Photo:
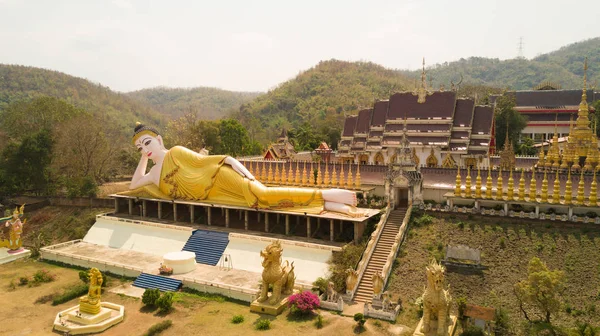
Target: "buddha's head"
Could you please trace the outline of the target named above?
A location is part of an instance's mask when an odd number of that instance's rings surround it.
[[[166,150],[161,136],[156,129],[152,127],[146,126],[138,122],[134,130],[134,134],[132,140],[133,143],[139,151],[150,159],[156,162],[156,160],[163,157]]]

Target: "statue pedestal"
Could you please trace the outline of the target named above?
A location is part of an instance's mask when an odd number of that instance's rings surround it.
[[[111,317],[112,309],[104,307],[100,307],[100,312],[96,314],[92,314],[84,312],[70,311],[67,314],[67,319],[73,322],[86,325],[95,324],[105,320]]]
[[[30,250],[24,249],[23,248],[16,250],[9,250],[8,248],[4,248],[0,247],[0,264],[2,264],[14,261],[18,259],[27,257],[31,254]]]
[[[423,324],[423,319],[422,317],[413,334],[413,336],[436,336],[438,335],[437,330],[437,323],[430,323],[430,330],[426,333],[424,333],[420,331]],[[447,331],[444,335],[450,336],[454,334],[456,328],[457,318],[455,315],[450,315],[449,319],[449,323],[447,325]]]
[[[62,332],[67,332],[71,335],[99,333],[123,321],[124,317],[124,306],[108,302],[101,302],[101,311],[97,314],[91,314],[80,312],[80,308],[78,305],[62,311],[57,314],[54,321],[54,330]]]
[[[252,312],[271,315],[275,316],[280,314],[286,307],[288,303],[288,297],[284,297],[286,298],[281,299],[279,303],[272,305],[268,303],[268,300],[264,302],[259,302],[256,300],[251,303],[250,310]]]

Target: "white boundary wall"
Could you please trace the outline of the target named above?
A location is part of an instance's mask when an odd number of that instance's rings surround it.
[[[106,216],[97,216],[96,222],[90,229],[82,241],[98,245],[106,246],[123,250],[131,250],[161,256],[169,252],[177,251],[181,251],[188,239],[192,234],[192,229],[186,230],[171,228],[166,225],[157,226],[155,225],[148,225],[144,222],[132,221],[124,221]]]

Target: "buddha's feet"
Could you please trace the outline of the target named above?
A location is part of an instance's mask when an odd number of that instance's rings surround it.
[[[327,202],[333,202],[338,203],[345,204],[355,207],[357,203],[356,193],[352,191],[341,189],[329,189],[327,190],[323,190],[322,193],[323,199]]]

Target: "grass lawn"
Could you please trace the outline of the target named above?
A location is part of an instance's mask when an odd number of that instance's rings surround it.
[[[315,327],[316,315],[301,319],[294,318],[288,314],[288,310],[276,317],[251,313],[248,304],[227,301],[219,296],[205,296],[179,292],[175,295],[174,310],[165,315],[155,310],[144,308],[140,299],[119,295],[105,291],[101,300],[125,305],[125,321],[105,331],[102,335],[142,335],[154,324],[169,319],[173,322],[173,326],[160,334],[163,335],[216,335],[220,336],[235,335],[355,335],[355,323],[352,318],[341,316],[324,311],[320,311],[326,321],[322,330]],[[37,299],[47,295],[58,294],[81,283],[78,276],[78,270],[61,267],[51,264],[29,260],[0,265],[0,314],[2,318],[0,335],[52,335],[52,324],[56,314],[60,311],[78,304],[77,298],[54,307],[50,302],[36,303]],[[37,270],[47,270],[56,276],[55,281],[34,286],[19,286],[19,277],[31,277]],[[395,327],[387,323],[368,320],[365,331],[360,335],[388,335],[387,327]],[[271,330],[259,331],[254,329],[254,325],[259,318],[271,319]],[[124,281],[109,277],[109,288],[121,285]],[[230,323],[234,315],[244,315],[244,322],[237,324]]]
[[[400,251],[388,289],[394,296],[402,299],[405,309],[397,322],[413,327],[418,321],[417,313],[413,303],[423,292],[426,281],[425,268],[432,258],[443,258],[447,244],[461,244],[482,250],[482,264],[490,268],[481,272],[447,272],[447,281],[454,299],[464,296],[468,303],[494,307],[504,307],[508,312],[514,334],[523,334],[522,326],[525,321],[519,309],[513,290],[514,284],[526,278],[528,262],[536,255],[552,270],[557,269],[565,271],[566,287],[562,295],[563,303],[560,313],[552,318],[553,323],[566,329],[575,327],[577,322],[588,322],[595,326],[600,325],[600,229],[568,228],[561,222],[552,222],[536,224],[523,224],[511,223],[510,219],[475,217],[470,220],[465,217],[458,218],[432,213],[428,213],[434,217],[431,224],[410,228],[409,234]]]

